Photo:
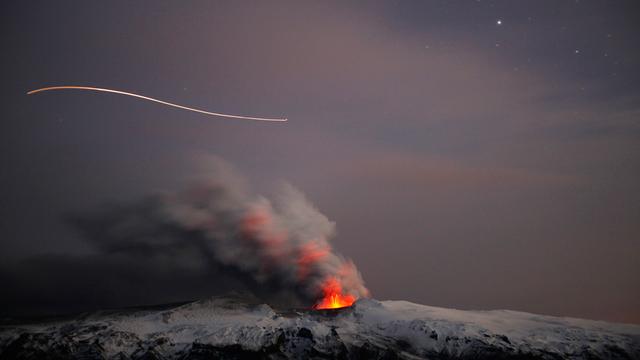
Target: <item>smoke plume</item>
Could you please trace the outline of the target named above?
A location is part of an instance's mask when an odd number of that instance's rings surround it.
[[[178,193],[153,195],[138,203],[109,207],[88,216],[75,217],[73,221],[87,238],[105,254],[125,254],[158,259],[182,258],[195,266],[210,267],[240,281],[256,295],[263,298],[275,293],[295,304],[324,308],[350,305],[356,298],[368,296],[368,292],[354,263],[334,252],[329,241],[334,234],[335,224],[317,210],[302,193],[289,185],[283,185],[272,200],[251,194],[246,190],[245,181],[224,164],[219,164],[206,180]],[[347,303],[336,303],[340,298]]]

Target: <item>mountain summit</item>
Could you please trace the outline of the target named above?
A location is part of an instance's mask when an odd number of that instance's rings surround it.
[[[245,301],[232,297],[219,297],[185,304],[161,307],[103,311],[61,319],[52,319],[26,323],[5,323],[0,328],[0,359],[203,359],[208,358],[253,359],[500,359],[640,359],[640,326],[569,318],[562,318],[511,311],[465,311],[426,306],[403,301],[379,301],[363,298],[350,307],[328,310],[277,310],[267,305]]]

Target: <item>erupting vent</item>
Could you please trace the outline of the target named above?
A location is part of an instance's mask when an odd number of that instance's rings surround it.
[[[322,284],[323,297],[313,308],[318,310],[323,309],[331,309],[347,307],[351,306],[356,301],[356,297],[350,294],[344,294],[339,281],[335,277],[330,277]]]

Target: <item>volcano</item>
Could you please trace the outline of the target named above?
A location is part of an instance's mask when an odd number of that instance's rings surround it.
[[[189,303],[148,308],[101,311],[63,318],[22,321],[5,320],[0,329],[0,359],[271,359],[581,359],[640,359],[640,326],[578,319],[553,317],[506,310],[484,311],[466,311],[426,306],[403,301],[379,301],[371,299],[359,299],[353,305],[330,309],[275,309],[268,305],[235,297],[218,297]]]

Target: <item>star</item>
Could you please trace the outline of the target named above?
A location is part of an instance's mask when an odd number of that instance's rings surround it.
[[[496,22],[497,25],[502,25],[502,20],[500,19],[499,18]]]

